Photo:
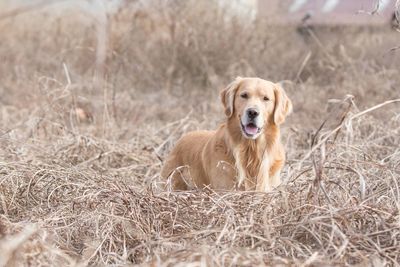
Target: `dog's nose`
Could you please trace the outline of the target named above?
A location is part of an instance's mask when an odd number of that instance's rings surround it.
[[[247,114],[248,118],[252,119],[256,118],[259,114],[259,112],[255,109],[252,108],[247,110]]]

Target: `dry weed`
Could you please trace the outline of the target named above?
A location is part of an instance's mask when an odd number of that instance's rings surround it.
[[[381,28],[316,28],[308,35],[301,35],[290,27],[275,28],[260,21],[245,23],[234,17],[226,18],[221,10],[210,2],[188,1],[185,5],[176,1],[143,3],[134,2],[115,14],[107,14],[100,23],[82,11],[74,9],[53,14],[54,8],[29,10],[0,20],[1,43],[0,54],[0,266],[83,266],[87,265],[210,266],[396,266],[400,264],[400,163],[399,54],[389,49],[398,44],[399,36],[397,32]],[[223,118],[217,95],[223,85],[237,75],[258,76],[276,81],[285,80],[284,85],[294,103],[295,111],[283,129],[288,161],[283,173],[284,183],[271,193],[198,191],[170,192],[159,189],[159,171],[166,154],[182,134],[193,129],[213,129]]]

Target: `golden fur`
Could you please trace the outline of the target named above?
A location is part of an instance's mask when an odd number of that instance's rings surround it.
[[[168,179],[170,187],[175,190],[184,190],[199,187],[209,186],[214,189],[230,190],[237,188],[247,190],[268,191],[280,184],[280,172],[284,164],[285,158],[284,148],[281,143],[279,125],[283,123],[287,115],[291,112],[292,104],[281,87],[277,84],[257,78],[242,78],[238,77],[221,92],[221,99],[225,108],[226,120],[216,131],[197,131],[188,133],[180,139],[168,157],[160,175],[165,179]],[[241,127],[241,119],[248,107],[254,107],[262,113],[263,125],[258,136],[253,139],[246,138]]]

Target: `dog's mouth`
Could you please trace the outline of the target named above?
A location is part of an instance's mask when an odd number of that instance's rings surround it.
[[[245,135],[250,138],[254,138],[255,136],[261,132],[262,128],[260,128],[255,124],[251,122],[245,125],[244,125],[241,123],[242,130]]]

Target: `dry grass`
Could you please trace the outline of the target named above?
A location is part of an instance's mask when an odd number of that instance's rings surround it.
[[[399,45],[399,32],[384,28],[317,28],[303,36],[290,27],[277,28],[260,21],[242,23],[238,18],[227,19],[210,2],[190,1],[183,5],[161,1],[155,6],[154,1],[146,6],[135,4],[115,14],[88,16],[76,10],[57,12],[53,9],[39,9],[1,19],[0,74],[0,266],[41,265],[45,266],[124,265],[175,266],[340,266],[347,265],[370,266],[396,266],[400,264],[400,103],[400,53],[390,49]],[[175,193],[158,190],[159,172],[164,158],[176,139],[186,132],[195,129],[211,129],[224,119],[218,99],[219,89],[237,75],[251,75],[273,80],[286,80],[285,87],[293,101],[295,111],[283,129],[288,161],[283,173],[284,184],[271,193],[194,191]]]

